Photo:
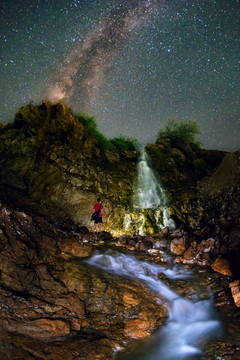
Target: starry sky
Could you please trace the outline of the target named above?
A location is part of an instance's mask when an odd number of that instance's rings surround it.
[[[240,0],[26,0],[1,0],[0,43],[1,48],[0,55],[1,92],[0,97],[0,122],[5,123],[13,121],[16,110],[20,107],[31,103],[40,104],[42,100],[62,101],[76,113],[84,112],[96,118],[99,130],[108,137],[123,135],[136,138],[142,143],[155,142],[157,132],[170,118],[197,121],[201,132],[199,139],[205,148],[233,151],[240,148],[239,94],[240,14]]]

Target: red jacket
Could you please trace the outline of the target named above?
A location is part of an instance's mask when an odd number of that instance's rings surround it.
[[[103,215],[103,205],[100,203],[96,203],[93,208],[94,211],[96,211],[100,210],[99,217],[102,217]]]

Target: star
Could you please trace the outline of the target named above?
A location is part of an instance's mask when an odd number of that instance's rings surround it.
[[[200,140],[204,147],[229,151],[238,150],[240,129],[239,114],[239,27],[239,0],[227,2],[195,0],[190,2],[186,0],[88,0],[31,1],[17,2],[12,7],[12,1],[3,0],[1,13],[0,70],[2,75],[1,102],[0,110],[1,122],[6,123],[13,120],[15,112],[18,108],[32,101],[38,105],[42,100],[63,101],[76,113],[85,112],[96,118],[99,129],[108,137],[114,137],[121,134],[136,138],[144,144],[155,141],[159,128],[164,126],[169,118],[197,121],[201,130]]]

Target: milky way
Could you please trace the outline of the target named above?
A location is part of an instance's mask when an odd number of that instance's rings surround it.
[[[199,124],[201,132],[200,140],[206,148],[232,150],[240,148],[239,94],[239,0],[192,0],[60,0],[1,0],[1,12],[0,67],[2,82],[0,101],[0,120],[4,123],[13,120],[15,111],[20,107],[31,102],[39,105],[44,98],[54,101],[62,100],[71,107],[75,113],[85,112],[96,117],[100,130],[107,136],[112,137],[122,134],[139,139],[143,143],[155,141],[157,131],[170,118],[182,120],[189,119],[196,120]]]
[[[111,65],[113,59],[116,55],[124,41],[137,29],[141,28],[141,25],[149,23],[152,14],[156,14],[159,3],[155,0],[144,0],[134,5],[130,3],[127,7],[122,3],[112,10],[109,15],[102,19],[98,23],[88,36],[83,39],[77,39],[79,44],[72,49],[70,53],[65,56],[63,60],[59,65],[56,74],[52,80],[52,84],[48,92],[49,99],[53,101],[66,100],[70,100],[76,87],[79,93],[79,105],[83,111],[91,111],[92,106],[99,97],[99,90],[105,78],[105,74]],[[78,81],[73,78],[77,77]]]

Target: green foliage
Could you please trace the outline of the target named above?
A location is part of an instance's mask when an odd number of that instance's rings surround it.
[[[140,146],[140,145],[137,139],[131,138],[126,137],[126,136],[121,135],[118,137],[116,137],[110,140],[113,145],[119,152],[127,150],[139,150]]]
[[[109,150],[112,151],[120,153],[121,152],[127,150],[137,150],[141,147],[136,139],[126,137],[122,135],[118,137],[111,139],[106,138],[102,133],[100,133],[97,127],[96,119],[94,117],[90,117],[87,115],[82,113],[77,116],[77,119],[84,125],[86,132],[87,136],[95,138],[97,140],[99,148],[103,151]]]
[[[189,120],[183,121],[179,121],[175,119],[169,119],[166,126],[162,128],[159,130],[157,135],[159,138],[164,137],[169,139],[171,143],[176,143],[181,142],[188,143],[192,143],[199,147],[200,146],[200,142],[196,140],[196,137],[200,132],[198,124],[196,121]]]

